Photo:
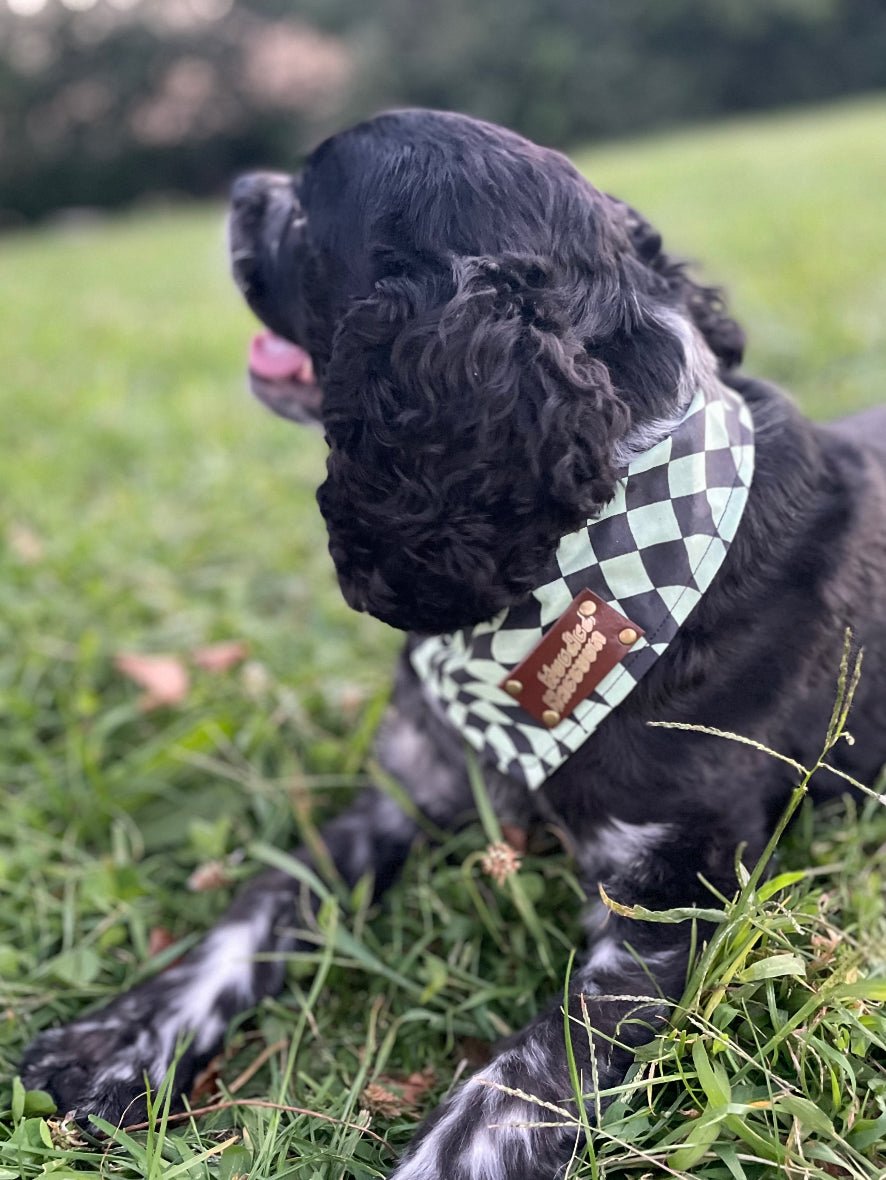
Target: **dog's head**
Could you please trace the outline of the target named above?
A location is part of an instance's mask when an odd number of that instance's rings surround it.
[[[295,178],[261,174],[242,178],[235,186],[230,222],[234,275],[251,307],[270,330],[254,341],[250,364],[254,391],[276,412],[301,421],[321,420],[329,444],[328,477],[317,493],[343,593],[350,604],[401,628],[439,634],[487,619],[529,592],[563,535],[582,526],[612,496],[620,463],[657,424],[680,415],[700,375],[713,369],[712,351],[727,368],[741,359],[742,333],[724,314],[716,292],[691,283],[682,267],[662,253],[659,236],[631,208],[595,190],[565,158],[495,126],[444,112],[404,111],[380,116],[321,144]]]

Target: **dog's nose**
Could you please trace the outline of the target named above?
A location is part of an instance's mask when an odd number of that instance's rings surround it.
[[[265,203],[272,192],[289,186],[291,180],[287,175],[268,172],[253,172],[239,177],[234,181],[231,191],[231,202],[234,208],[240,209],[247,208],[259,208]]]

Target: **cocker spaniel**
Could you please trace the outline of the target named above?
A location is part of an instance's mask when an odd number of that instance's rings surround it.
[[[733,894],[737,847],[749,865],[758,858],[794,784],[791,768],[744,745],[648,722],[690,723],[738,732],[809,766],[819,754],[831,710],[845,627],[868,654],[851,721],[855,742],[834,747],[832,764],[871,785],[886,756],[886,409],[827,426],[812,425],[776,388],[738,373],[745,339],[715,290],[698,285],[634,209],[594,189],[565,158],[498,127],[454,114],[404,110],[375,118],[322,143],[296,177],[257,174],[236,182],[231,215],[232,268],[247,301],[269,330],[253,342],[251,365],[254,392],[282,416],[323,426],[329,448],[327,477],[317,494],[341,588],[349,604],[409,633],[377,744],[378,757],[425,815],[442,828],[461,822],[473,806],[465,750],[474,751],[499,814],[510,822],[554,821],[569,835],[588,893],[655,910],[706,902],[709,886]],[[73,1025],[41,1034],[27,1053],[24,1080],[52,1091],[62,1109],[117,1120],[143,1089],[143,1073],[159,1084],[181,1033],[193,1038],[176,1076],[180,1092],[218,1047],[229,1019],[283,984],[281,953],[296,949],[301,883],[273,870],[253,880],[206,939],[177,965]],[[567,1167],[574,1138],[508,1089],[560,1104],[572,1101],[561,997],[557,997],[483,1069],[484,1087],[468,1079],[427,1120],[393,1173],[397,1180],[549,1180]],[[690,949],[687,925],[644,924],[599,908],[587,911],[587,945],[570,980],[568,1007],[599,1029],[593,1064],[586,1035],[573,1036],[579,1073],[604,1088],[617,1083],[665,1010],[628,997],[681,993]],[[326,846],[346,883],[371,873],[380,892],[396,876],[420,828],[389,796],[371,789],[322,831]],[[842,782],[820,771],[812,793],[835,794]]]

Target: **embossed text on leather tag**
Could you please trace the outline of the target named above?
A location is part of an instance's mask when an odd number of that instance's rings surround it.
[[[498,685],[516,700],[526,712],[551,729],[572,712],[576,705],[587,697],[601,681],[625,656],[645,632],[590,590],[584,589],[527,656]]]

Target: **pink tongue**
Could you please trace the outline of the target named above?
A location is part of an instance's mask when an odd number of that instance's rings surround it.
[[[306,351],[266,330],[253,338],[250,348],[249,359],[249,369],[259,377],[270,381],[293,380],[301,384],[312,384],[314,380],[312,362]]]

